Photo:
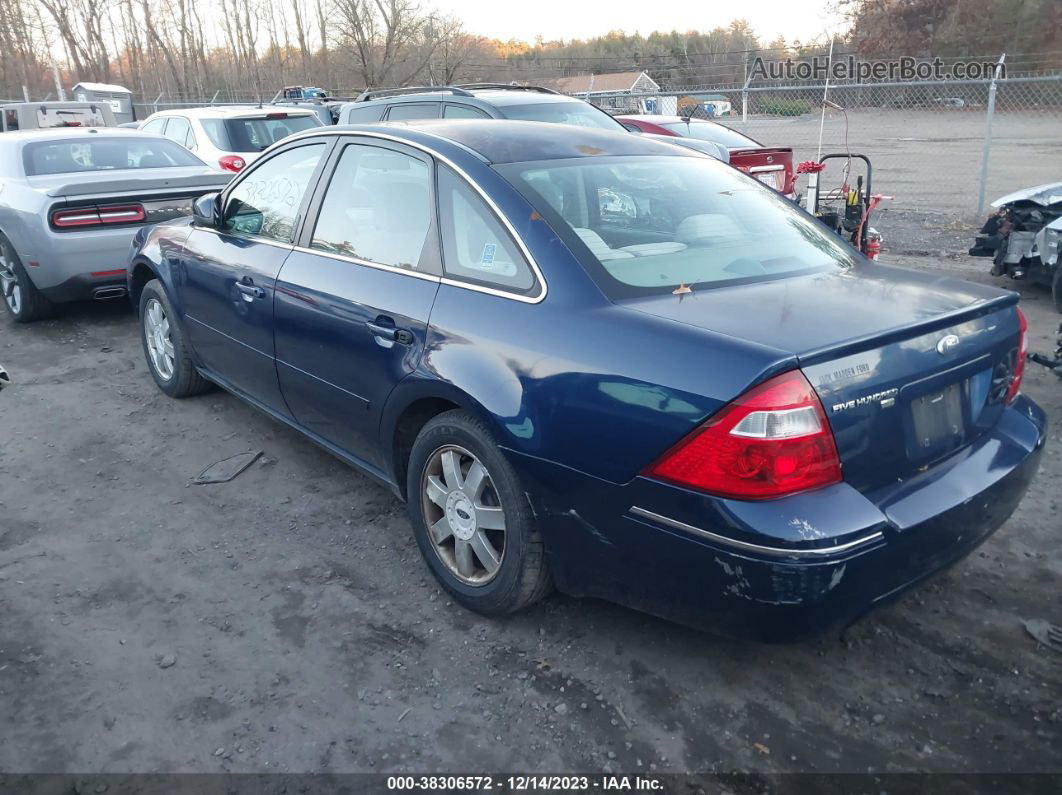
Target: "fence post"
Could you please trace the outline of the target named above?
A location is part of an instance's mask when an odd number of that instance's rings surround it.
[[[747,122],[748,94],[748,86],[751,78],[750,78],[748,66],[748,54],[746,52],[744,66],[744,80],[741,93],[742,103],[742,121],[743,123]]]
[[[158,112],[158,104],[161,99],[163,95],[163,92],[160,93],[156,98],[152,104],[153,106],[153,112]]]
[[[992,137],[992,129],[997,89],[997,81],[1000,76],[1005,59],[1005,53],[1002,53],[998,61],[989,86],[985,138],[983,146],[979,192],[978,194],[977,215],[983,215],[986,197],[989,159]]]

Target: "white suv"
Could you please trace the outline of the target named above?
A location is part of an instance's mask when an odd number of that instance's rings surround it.
[[[210,165],[223,170],[239,172],[263,150],[286,136],[322,125],[316,114],[311,111],[254,107],[203,107],[161,111],[150,115],[140,126],[141,130],[163,135],[191,150]]]

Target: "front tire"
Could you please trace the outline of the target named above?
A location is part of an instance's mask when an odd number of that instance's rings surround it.
[[[13,321],[19,323],[27,323],[46,318],[54,315],[54,305],[36,288],[8,240],[0,235],[0,301]]]
[[[407,470],[408,507],[417,543],[428,567],[446,591],[467,608],[486,615],[503,615],[527,607],[545,596],[552,588],[544,547],[517,475],[501,452],[486,426],[465,412],[456,409],[437,416],[426,424],[414,442]]]
[[[1062,260],[1056,262],[1052,284],[1052,293],[1055,307],[1057,312],[1062,313]]]
[[[190,345],[169,299],[160,281],[156,279],[147,283],[141,293],[139,311],[143,347],[149,370],[159,389],[171,397],[178,398],[190,397],[207,391],[211,384],[197,372],[192,361]]]

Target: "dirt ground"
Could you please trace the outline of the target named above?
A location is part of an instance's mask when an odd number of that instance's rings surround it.
[[[1024,390],[1045,407],[1054,424],[1040,474],[1014,517],[975,554],[935,581],[837,635],[802,645],[771,647],[719,640],[615,606],[557,596],[507,621],[481,618],[452,605],[426,572],[397,499],[295,434],[221,391],[178,403],[160,394],[148,376],[132,315],[118,305],[78,307],[63,318],[23,328],[0,323],[0,359],[18,382],[0,401],[0,772],[287,771],[291,772],[676,771],[725,772],[1062,771],[1062,655],[1035,644],[1021,620],[1040,617],[1062,624],[1060,521],[1062,382],[1040,367],[1030,366]],[[1032,348],[1046,351],[1059,321],[1044,290],[1022,284]],[[262,450],[266,457],[230,484],[192,487],[189,480],[214,461],[248,450]],[[902,263],[990,281],[987,261],[897,258]]]

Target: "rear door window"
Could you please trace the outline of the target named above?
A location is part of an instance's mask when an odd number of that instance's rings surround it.
[[[419,270],[431,259],[422,257],[432,224],[431,170],[427,160],[387,148],[361,144],[350,144],[344,148],[322,202],[310,244],[312,248],[384,265],[411,270]]]
[[[236,234],[262,237],[286,243],[291,242],[299,210],[326,146],[325,141],[287,150],[256,164],[231,190],[228,196],[223,219],[223,229]]]
[[[439,118],[439,103],[405,103],[391,106],[388,111],[387,120],[391,121],[400,120],[412,120],[434,118]]]
[[[194,149],[195,141],[189,121],[183,117],[172,117],[170,120],[165,132],[166,137],[189,149]]]

